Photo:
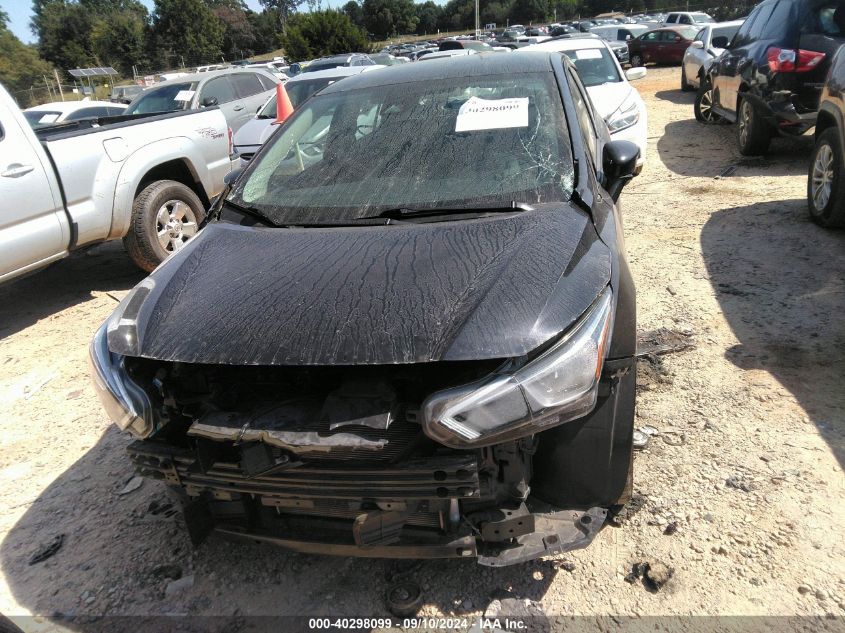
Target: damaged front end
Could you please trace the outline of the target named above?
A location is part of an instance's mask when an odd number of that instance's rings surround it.
[[[164,481],[183,497],[186,521],[193,542],[200,543],[212,529],[228,537],[271,543],[302,552],[375,557],[414,558],[474,557],[487,566],[508,565],[589,545],[602,526],[607,508],[624,494],[630,455],[612,455],[629,446],[625,428],[613,429],[621,409],[633,402],[633,361],[604,362],[613,320],[613,295],[608,287],[566,335],[526,358],[363,366],[237,366],[177,362],[114,354],[108,348],[117,336],[132,340],[130,324],[133,298],[126,299],[121,318],[114,318],[97,333],[91,347],[95,382],[112,420],[138,438],[127,450],[139,474]],[[582,492],[569,496],[570,487]]]

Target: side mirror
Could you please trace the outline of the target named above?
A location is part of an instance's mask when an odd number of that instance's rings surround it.
[[[637,161],[640,155],[639,147],[630,141],[618,140],[609,142],[604,146],[603,157],[603,168],[605,180],[605,188],[611,196],[613,200],[617,201],[623,189],[636,174]]]
[[[704,47],[703,42],[699,41],[694,41],[690,44],[690,48],[699,49],[703,49]]]
[[[632,35],[628,34],[630,35],[626,35],[626,41],[631,41],[633,39]]]
[[[625,72],[626,77],[628,81],[635,81],[644,78],[647,74],[647,69],[644,67],[632,67]]]
[[[242,172],[242,169],[235,169],[225,174],[223,179],[224,183],[227,187],[231,186],[238,178]]]
[[[727,36],[718,36],[713,38],[711,44],[712,48],[726,49],[729,45],[729,41]]]
[[[201,106],[206,107],[210,107],[218,105],[219,101],[216,97],[207,97],[202,100]]]

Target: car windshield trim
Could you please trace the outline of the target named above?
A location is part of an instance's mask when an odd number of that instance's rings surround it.
[[[434,82],[424,81],[341,90],[314,96],[291,117],[249,166],[229,195],[231,202],[257,210],[273,224],[282,225],[352,221],[396,208],[448,208],[460,210],[482,206],[499,207],[515,202],[530,204],[570,200],[576,176],[571,143],[559,91],[552,73],[545,71],[511,75],[462,76]],[[485,128],[484,119],[463,118],[470,126],[459,129],[457,115],[471,97],[481,107],[510,105],[521,110],[519,122]]]

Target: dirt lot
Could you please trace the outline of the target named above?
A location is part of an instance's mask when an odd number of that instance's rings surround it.
[[[596,614],[667,615],[716,614],[839,616],[817,622],[816,628],[842,628],[845,600],[845,233],[821,230],[808,220],[804,202],[810,139],[776,140],[767,159],[743,159],[736,153],[732,126],[701,127],[692,117],[692,96],[678,91],[678,69],[654,69],[638,86],[650,109],[650,148],[645,171],[623,195],[628,251],[639,292],[639,321],[642,332],[664,327],[691,334],[696,348],[641,365],[637,426],[654,426],[659,432],[635,459],[637,504],[621,527],[606,527],[589,549],[552,559],[493,571],[465,561],[425,563],[410,574],[424,590],[423,614],[481,615],[496,596],[509,595],[551,615]],[[0,290],[0,611],[8,615],[38,614],[43,618],[18,620],[26,630],[90,630],[86,616],[106,614],[270,614],[387,616],[383,601],[389,566],[382,562],[304,556],[250,545],[235,545],[214,537],[194,552],[160,485],[150,482],[121,495],[133,475],[123,451],[129,440],[108,424],[88,382],[87,347],[93,331],[140,278],[117,245],[104,245]],[[670,582],[657,592],[625,579],[633,563],[658,560],[675,570]],[[46,561],[30,565],[29,558],[60,535],[65,535],[60,550]],[[184,587],[169,585],[181,573]],[[733,165],[730,177],[715,178]]]

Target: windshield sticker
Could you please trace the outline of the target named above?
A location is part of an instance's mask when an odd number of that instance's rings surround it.
[[[174,98],[174,101],[180,101],[184,102],[191,101],[195,93],[195,90],[180,90]]]
[[[602,59],[602,54],[600,49],[582,49],[574,51],[578,60],[597,59]]]
[[[457,117],[455,131],[459,132],[528,127],[528,110],[529,98],[514,98],[494,100],[486,100],[471,96],[460,108]]]

